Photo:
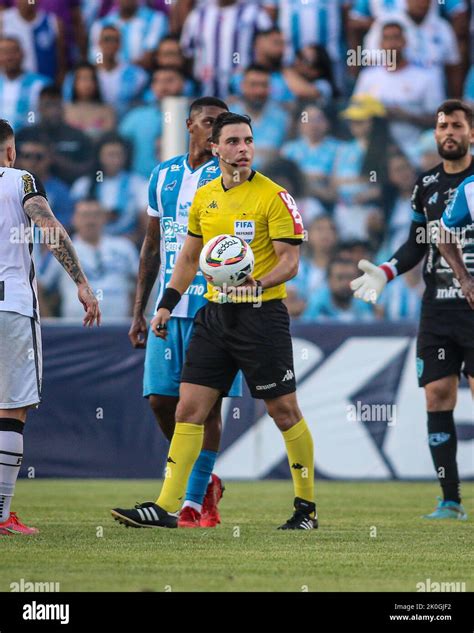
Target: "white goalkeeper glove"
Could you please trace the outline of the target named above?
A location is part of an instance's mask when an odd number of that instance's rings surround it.
[[[358,268],[366,273],[350,282],[350,288],[354,291],[354,296],[367,302],[375,304],[379,298],[389,279],[383,267],[376,266],[367,260],[363,259],[358,262]],[[393,279],[393,271],[389,278]]]

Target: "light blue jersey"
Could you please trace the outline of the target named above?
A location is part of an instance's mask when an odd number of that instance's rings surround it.
[[[161,264],[159,276],[159,289],[157,301],[157,306],[171,278],[176,260],[187,235],[189,210],[197,189],[220,175],[218,160],[214,158],[195,170],[191,169],[188,163],[187,153],[159,164],[152,173],[149,186],[149,200],[148,215],[160,218],[161,232],[161,243],[160,248]],[[204,295],[208,286],[202,274],[199,270],[195,278],[173,312],[173,317],[194,318],[195,314],[206,302]]]
[[[466,228],[474,223],[474,176],[469,176],[459,186],[451,202],[445,210],[442,216],[441,222],[446,230],[451,231],[457,228]]]

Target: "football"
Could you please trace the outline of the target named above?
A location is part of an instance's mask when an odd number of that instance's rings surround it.
[[[250,245],[240,238],[234,235],[227,234],[223,234],[215,237],[208,241],[201,251],[200,260],[200,268],[204,276],[209,283],[217,287],[230,286],[238,286],[244,283],[247,276],[253,272],[254,266],[254,256]]]

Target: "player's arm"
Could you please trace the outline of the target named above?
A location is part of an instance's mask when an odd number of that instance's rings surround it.
[[[158,274],[161,262],[160,257],[160,242],[161,234],[159,217],[149,216],[146,233],[140,254],[138,278],[133,309],[133,320],[128,335],[131,342],[134,348],[143,348],[146,346],[147,334],[147,326],[144,314],[149,298]]]
[[[101,316],[98,301],[84,274],[74,247],[66,231],[60,222],[55,217],[46,199],[40,195],[35,195],[24,200],[23,207],[28,216],[42,231],[46,231],[51,239],[45,240],[47,247],[52,253],[77,286],[78,290],[78,297],[86,312],[83,322],[85,326],[93,326],[95,322],[100,326]]]
[[[156,314],[151,323],[151,327],[156,336],[166,339],[166,325],[170,318],[173,310],[193,280],[197,272],[199,265],[199,259],[203,244],[202,237],[188,234],[176,262],[171,279],[165,291],[161,300]]]
[[[300,252],[299,247],[301,240],[290,240],[286,241],[274,240],[273,245],[276,254],[278,258],[278,262],[273,269],[257,281],[253,277],[248,276],[246,282],[237,288],[236,291],[242,288],[259,284],[263,290],[274,287],[286,282],[295,277],[298,272]]]
[[[460,244],[456,234],[474,222],[474,179],[469,178],[460,185],[451,203],[444,212],[441,221],[440,240],[438,246],[441,254],[446,260],[460,284],[464,295],[471,308],[474,309],[474,280],[465,264]]]
[[[413,190],[412,203],[413,214],[408,237],[405,241],[388,261],[378,266],[366,260],[361,260],[357,266],[365,273],[351,282],[351,288],[354,292],[355,297],[371,303],[376,303],[387,283],[396,277],[414,268],[425,256],[428,242],[426,219],[422,211],[422,204],[419,193],[420,189],[418,182]]]

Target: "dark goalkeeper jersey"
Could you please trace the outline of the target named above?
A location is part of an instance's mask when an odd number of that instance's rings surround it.
[[[423,308],[425,312],[431,308],[440,309],[471,310],[451,269],[440,253],[437,244],[440,228],[440,221],[445,209],[452,199],[458,186],[469,176],[474,174],[474,159],[472,159],[470,167],[463,171],[455,174],[446,174],[442,163],[420,175],[416,182],[412,196],[413,218],[408,241],[400,247],[391,260],[396,266],[399,274],[408,271],[425,256],[423,275],[426,287],[423,297]],[[474,275],[474,224],[466,229],[463,251],[464,261],[470,273]]]

